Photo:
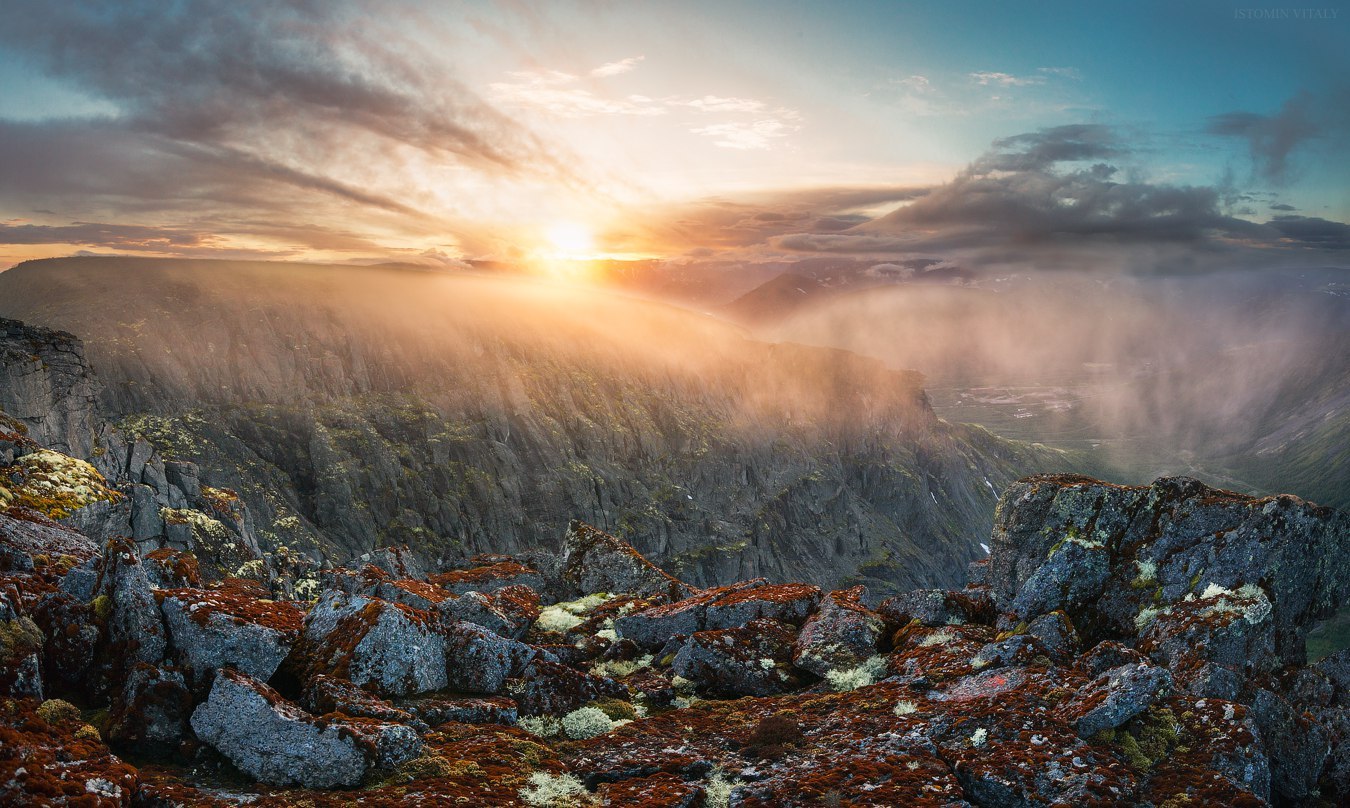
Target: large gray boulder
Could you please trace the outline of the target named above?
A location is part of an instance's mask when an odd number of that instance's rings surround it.
[[[215,748],[241,770],[260,781],[276,785],[301,785],[312,789],[357,785],[371,768],[397,765],[418,755],[421,747],[420,737],[407,726],[372,720],[352,722],[338,718],[318,719],[282,698],[273,689],[231,669],[220,669],[207,699],[192,715],[191,726],[199,739]]]
[[[766,696],[787,692],[802,684],[792,665],[794,635],[789,626],[763,618],[743,627],[695,632],[673,659],[672,669],[675,673],[696,683],[702,691],[721,696]]]
[[[1189,478],[1161,478],[1148,487],[1120,487],[1077,475],[1027,477],[1010,487],[997,505],[988,578],[1000,607],[1022,621],[1062,608],[1079,628],[1095,627],[1091,641],[1112,637],[1135,638],[1157,610],[1209,592],[1247,592],[1259,587],[1271,606],[1270,629],[1276,654],[1283,663],[1302,664],[1306,634],[1312,623],[1344,602],[1350,590],[1350,516],[1285,495],[1259,498],[1213,489]]]
[[[603,593],[623,593],[646,597],[662,597],[673,601],[690,595],[694,590],[658,568],[625,542],[578,520],[572,520],[563,541],[562,564],[562,578],[584,594]]]
[[[884,620],[863,605],[864,587],[858,586],[850,589],[831,592],[822,602],[819,612],[806,622],[796,640],[794,648],[794,662],[797,667],[823,677],[833,670],[843,670],[855,667],[875,654],[885,626]]]
[[[324,593],[305,619],[303,633],[292,654],[293,666],[303,681],[309,681],[319,674],[331,674],[360,685],[367,685],[383,696],[401,696],[441,689],[447,686],[446,639],[437,615],[382,600],[330,590]]]
[[[1140,664],[1122,666],[1105,672],[1081,688],[1066,706],[1066,712],[1079,736],[1086,739],[1102,731],[1118,727],[1146,710],[1171,691],[1172,677],[1167,670],[1153,665]]]
[[[170,589],[160,603],[171,646],[184,666],[192,671],[195,680],[206,682],[215,669],[228,666],[262,681],[268,680],[288,655],[300,634],[304,613],[294,603],[270,601],[262,604],[252,596],[225,588],[210,589]]]
[[[821,599],[821,590],[813,585],[797,583],[787,584],[769,584],[763,578],[706,590],[684,600],[654,607],[615,619],[615,629],[618,635],[631,640],[643,647],[659,647],[674,636],[687,636],[699,631],[741,627],[756,619],[767,619],[798,625],[817,609]]]
[[[540,655],[538,649],[524,643],[504,637],[476,624],[463,622],[445,625],[443,643],[444,653],[442,666],[449,686],[457,690],[466,692],[494,694],[501,693],[508,679],[521,673],[530,662]]]

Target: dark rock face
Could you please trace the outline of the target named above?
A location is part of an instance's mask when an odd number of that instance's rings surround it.
[[[97,399],[99,386],[84,357],[83,345],[74,335],[0,318],[0,410],[24,425],[27,437],[54,450],[81,458],[92,456],[102,420],[98,413]]]

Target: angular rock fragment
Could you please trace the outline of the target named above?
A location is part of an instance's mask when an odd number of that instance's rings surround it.
[[[521,714],[531,716],[561,716],[599,699],[612,698],[628,699],[628,689],[611,679],[580,672],[559,663],[538,659],[529,663],[510,684],[508,692],[517,703]]]
[[[832,592],[823,599],[819,611],[805,623],[794,644],[794,663],[797,667],[823,677],[832,670],[842,670],[855,667],[875,654],[884,628],[884,622],[880,616],[865,607],[862,602],[865,590],[861,585],[851,589]]]
[[[466,569],[448,571],[434,574],[428,577],[428,581],[441,587],[453,594],[463,594],[469,592],[493,593],[505,587],[521,585],[529,587],[536,591],[543,591],[544,581],[540,574],[532,568],[511,560],[500,560],[493,563]]]
[[[502,692],[508,678],[518,675],[539,653],[534,647],[503,637],[475,624],[460,622],[448,625],[443,630],[443,667],[449,687],[465,692],[494,694]]]
[[[584,594],[620,592],[644,597],[659,596],[673,601],[691,595],[692,588],[659,569],[627,543],[580,521],[572,520],[563,541],[562,566],[562,578]]]
[[[726,696],[754,695],[763,696],[786,692],[800,686],[800,680],[792,667],[792,645],[795,638],[789,626],[762,618],[739,628],[711,630],[694,633],[672,662],[672,670],[677,674],[696,683],[703,691]]]
[[[173,651],[198,682],[209,681],[215,669],[228,666],[261,681],[269,680],[298,640],[304,617],[303,612],[294,603],[257,600],[249,594],[228,586],[209,589],[163,589],[161,607]]]
[[[1078,691],[1066,707],[1066,713],[1080,738],[1089,738],[1101,731],[1118,727],[1150,707],[1154,702],[1168,693],[1172,686],[1172,678],[1168,670],[1147,664],[1123,666],[1106,671]]]
[[[314,717],[284,699],[271,688],[231,669],[220,669],[207,699],[192,715],[191,725],[198,738],[216,749],[240,769],[260,781],[277,785],[296,784],[311,788],[357,785],[371,768],[378,766],[389,767],[416,756],[421,745],[416,733],[408,727],[377,721]]]
[[[821,598],[820,588],[805,584],[768,584],[763,578],[707,590],[682,601],[654,607],[614,619],[617,635],[631,639],[641,647],[658,647],[674,636],[691,634],[697,631],[741,627],[755,619],[766,618],[785,623],[800,624],[817,608]]]
[[[329,591],[324,594],[306,617],[301,641],[297,642],[288,663],[303,683],[320,674],[334,675],[360,685],[368,685],[382,695],[399,696],[441,689],[447,686],[446,637],[436,616],[401,605],[361,596]]]

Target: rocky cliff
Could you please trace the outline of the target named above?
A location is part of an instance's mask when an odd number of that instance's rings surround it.
[[[123,538],[100,543],[21,504],[0,513],[0,803],[141,806],[482,804],[508,806],[1167,806],[1333,805],[1350,800],[1350,649],[1307,664],[1302,641],[1312,623],[1344,605],[1350,581],[1350,519],[1293,497],[1251,498],[1175,477],[1134,489],[1074,476],[1042,476],[1011,485],[998,503],[990,559],[974,564],[966,588],[907,591],[870,608],[866,591],[753,579],[701,590],[660,569],[621,539],[578,521],[567,526],[557,554],[480,556],[450,568],[427,568],[406,548],[386,548],[295,587],[299,596],[280,598],[254,580],[203,581],[193,554],[164,549],[142,556]],[[19,459],[46,450],[29,441]]]
[[[574,515],[613,532],[697,585],[761,576],[835,584],[864,582],[878,592],[957,583],[965,563],[981,556],[996,491],[1029,470],[1064,468],[1065,457],[935,418],[917,377],[841,351],[755,342],[736,329],[680,310],[589,290],[555,288],[523,281],[374,268],[117,259],[74,259],[28,263],[0,275],[0,313],[79,332],[102,383],[101,411],[127,434],[143,436],[165,461],[190,464],[202,486],[238,492],[264,552],[283,547],[337,563],[386,544],[408,544],[423,561],[440,564],[482,553],[552,548]]]

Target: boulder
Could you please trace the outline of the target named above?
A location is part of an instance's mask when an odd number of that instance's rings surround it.
[[[207,700],[192,714],[191,725],[198,738],[213,747],[240,769],[257,780],[274,785],[298,784],[312,789],[357,785],[371,768],[392,766],[416,756],[422,746],[416,732],[405,726],[372,720],[354,721],[337,718],[317,718],[295,706],[266,685],[228,668],[219,670]]]
[[[120,688],[124,674],[138,663],[157,664],[164,659],[167,648],[167,637],[161,613],[149,581],[130,540],[116,540],[108,544],[100,567],[99,582],[92,605],[95,617],[101,620],[106,616],[96,659],[103,675],[94,683],[94,696],[107,697]]]
[[[1216,668],[1228,671],[1239,684],[1268,675],[1279,666],[1272,623],[1272,603],[1261,588],[1249,585],[1236,592],[1211,587],[1199,599],[1193,597],[1141,616],[1139,622],[1147,621],[1137,648],[1157,662],[1182,673],[1179,684],[1196,695],[1220,696],[1227,690],[1222,683],[1227,677],[1216,673]],[[1216,676],[1220,676],[1218,689],[1210,681]]]
[[[627,688],[611,679],[580,672],[559,663],[537,658],[528,664],[517,678],[512,680],[507,691],[516,702],[521,714],[531,716],[561,716],[599,699],[614,698],[627,699],[629,695]]]
[[[797,667],[823,677],[830,671],[854,668],[875,654],[884,629],[884,620],[862,604],[865,588],[859,586],[846,590],[836,590],[825,597],[817,614],[806,621],[794,644],[793,660]]]
[[[171,751],[177,748],[187,736],[189,719],[192,711],[193,698],[181,671],[142,663],[132,669],[121,692],[113,699],[109,720],[108,736],[113,741],[148,752]]]
[[[492,593],[506,587],[521,585],[529,587],[536,591],[544,591],[544,581],[539,572],[532,568],[511,560],[503,559],[487,564],[466,569],[448,571],[430,575],[428,581],[441,587],[453,594],[462,594],[470,592]]]
[[[991,625],[996,615],[990,591],[984,588],[973,588],[962,591],[951,591],[936,589],[916,590],[887,598],[878,605],[877,611],[892,628],[901,628],[916,620],[922,625],[933,627],[971,623]]]
[[[672,662],[672,670],[677,674],[696,683],[701,690],[713,694],[732,697],[745,695],[764,696],[786,692],[800,686],[801,682],[792,667],[794,635],[790,627],[772,620],[759,619],[742,627],[694,632]]]
[[[460,622],[447,625],[444,630],[444,648],[443,665],[449,686],[459,691],[492,694],[501,693],[509,678],[520,674],[539,653],[534,647],[499,635],[485,628],[471,623]]]
[[[821,598],[820,588],[806,584],[770,585],[762,578],[707,590],[681,601],[653,607],[614,619],[616,633],[646,648],[658,648],[674,636],[687,636],[699,631],[739,627],[761,618],[799,625],[817,608]]]
[[[43,696],[41,656],[45,638],[37,624],[23,612],[21,599],[17,590],[0,588],[0,697],[29,697],[41,700]]]
[[[395,706],[389,702],[345,680],[320,674],[306,688],[301,699],[301,705],[312,714],[323,715],[336,712],[351,717],[367,718],[411,726],[423,732],[428,728],[413,713]]]
[[[425,580],[427,576],[426,571],[408,547],[404,545],[379,548],[354,559],[353,565],[359,567],[368,564],[381,569],[391,577],[397,579]]]
[[[1331,736],[1327,729],[1307,715],[1295,710],[1284,698],[1266,689],[1259,689],[1251,702],[1251,717],[1258,731],[1270,763],[1270,783],[1273,794],[1279,801],[1298,804],[1316,796],[1321,775],[1331,753]]]
[[[303,611],[294,603],[259,600],[250,593],[227,585],[206,589],[185,588],[162,590],[161,608],[172,648],[182,665],[190,671],[195,682],[206,683],[215,669],[228,666],[261,681],[269,680],[297,642],[304,619]]]
[[[1259,587],[1268,599],[1275,654],[1284,664],[1303,664],[1305,635],[1312,623],[1344,602],[1350,589],[1350,516],[1288,496],[1256,498],[1214,489],[1188,478],[1161,478],[1148,487],[1117,486],[1070,474],[1029,477],[1011,486],[1000,500],[991,537],[990,583],[999,606],[1025,621],[1056,609],[1064,609],[1077,627],[1094,626],[1093,639],[1136,637],[1152,611],[1175,605],[1213,589],[1232,593]]]
[[[142,564],[153,587],[157,589],[198,588],[203,584],[200,569],[195,556],[191,553],[166,547],[156,549],[142,556]]]
[[[1172,686],[1172,676],[1167,670],[1148,664],[1120,666],[1107,671],[1079,689],[1065,707],[1065,713],[1079,736],[1086,739],[1102,731],[1116,728],[1148,709],[1159,699],[1167,695]]]
[[[578,520],[572,520],[564,537],[562,555],[562,578],[583,594],[606,593],[623,593],[646,597],[663,597],[673,601],[686,597],[694,590],[658,568],[625,542]]]
[[[438,618],[433,614],[377,599],[328,590],[305,618],[303,631],[287,664],[304,683],[321,674],[330,674],[370,688],[384,696],[399,696],[441,689],[447,686],[446,637]]]
[[[443,694],[429,694],[399,700],[396,705],[432,727],[449,722],[473,724],[515,725],[519,717],[518,704],[512,699],[499,696],[454,696]]]

